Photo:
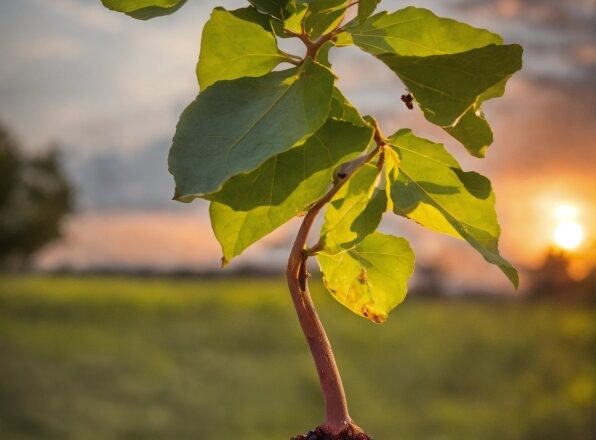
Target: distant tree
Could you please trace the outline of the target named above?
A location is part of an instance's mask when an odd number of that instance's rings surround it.
[[[596,298],[594,290],[594,282],[596,279],[596,268],[593,267],[582,279],[574,279],[569,272],[571,261],[570,255],[559,249],[551,247],[542,265],[538,268],[530,272],[530,276],[531,286],[529,292],[530,297],[538,299],[550,298],[563,301],[582,302],[588,304],[594,304]]]
[[[72,209],[72,189],[59,163],[57,151],[52,148],[46,153],[33,157],[26,157],[20,150],[18,143],[1,124],[0,127],[0,269],[20,269],[28,266],[34,253],[53,240],[60,236],[60,224],[63,219]]]

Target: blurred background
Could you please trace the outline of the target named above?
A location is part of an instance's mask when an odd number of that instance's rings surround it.
[[[195,70],[202,27],[217,4],[231,9],[248,4],[239,0],[192,0],[177,14],[143,23],[104,9],[99,0],[24,0],[0,3],[0,397],[0,437],[8,439],[103,439],[122,438],[283,439],[318,424],[322,409],[316,377],[281,276],[297,223],[292,221],[237,258],[224,272],[219,269],[220,250],[210,228],[206,202],[183,205],[171,200],[174,184],[167,170],[167,153],[179,114],[198,93]],[[408,299],[382,327],[370,324],[336,304],[314,279],[314,295],[335,346],[355,419],[379,439],[595,439],[595,412],[596,118],[596,6],[593,0],[384,0],[379,9],[396,9],[412,4],[501,33],[507,41],[524,45],[524,69],[509,82],[505,98],[484,105],[496,137],[484,161],[470,157],[455,141],[426,122],[420,111],[409,112],[399,100],[405,89],[389,69],[353,47],[331,52],[341,89],[363,112],[376,116],[387,134],[405,126],[446,145],[467,170],[478,170],[492,179],[502,229],[501,250],[521,270],[521,289],[514,291],[500,272],[489,265],[465,243],[432,233],[398,218],[384,219],[382,230],[409,238],[416,253],[417,267]]]

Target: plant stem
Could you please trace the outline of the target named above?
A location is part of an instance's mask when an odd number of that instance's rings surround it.
[[[313,253],[306,250],[306,242],[310,231],[316,218],[321,210],[335,195],[361,165],[370,161],[380,152],[384,142],[377,127],[375,138],[378,147],[368,155],[358,166],[353,168],[346,177],[335,184],[307,213],[301,225],[289,256],[286,276],[290,292],[299,321],[312,355],[317,371],[324,398],[326,416],[324,426],[332,435],[338,435],[347,429],[357,432],[363,432],[350,418],[345,393],[340,375],[330,343],[313,303],[308,287],[307,259]]]
[[[331,431],[339,434],[351,421],[348,411],[347,401],[341,379],[330,343],[314,306],[307,284],[306,257],[303,252],[306,239],[309,231],[322,205],[317,205],[319,209],[309,211],[303,222],[289,258],[287,273],[288,285],[301,327],[310,349],[316,367],[325,401],[326,416],[325,423]]]

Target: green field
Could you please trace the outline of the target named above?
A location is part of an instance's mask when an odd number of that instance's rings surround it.
[[[0,438],[10,440],[33,439],[107,439],[284,440],[321,422],[322,407],[316,377],[283,282],[258,280],[207,281],[35,277],[0,279]],[[379,327],[353,315],[332,300],[316,285],[313,293],[337,353],[354,418],[379,440],[458,439],[522,439],[585,440],[594,438],[594,313],[591,309],[542,303],[410,299],[397,309],[387,323]]]

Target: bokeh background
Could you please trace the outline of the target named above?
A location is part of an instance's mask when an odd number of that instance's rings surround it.
[[[232,9],[248,3],[238,0],[192,0],[177,14],[143,23],[104,9],[98,0],[21,0],[0,2],[0,125],[36,169],[61,168],[70,186],[71,213],[61,222],[59,237],[26,258],[8,262],[0,279],[0,437],[10,439],[93,439],[130,438],[281,439],[318,424],[322,408],[316,380],[281,274],[297,222],[291,222],[254,246],[222,272],[219,268],[220,250],[210,229],[206,202],[183,205],[171,200],[174,185],[165,161],[179,113],[198,93],[195,70],[202,26],[216,5]],[[384,0],[379,9],[395,9],[412,4],[501,33],[507,41],[524,45],[524,69],[509,82],[505,98],[484,105],[496,139],[485,160],[471,158],[456,142],[426,122],[419,111],[408,111],[399,99],[405,88],[385,66],[352,47],[331,53],[342,90],[364,112],[377,117],[386,133],[408,126],[421,135],[444,142],[465,168],[491,177],[502,227],[501,250],[521,271],[521,288],[515,292],[500,273],[465,244],[391,217],[383,222],[384,231],[408,237],[416,253],[418,265],[410,296],[384,326],[375,326],[352,315],[330,299],[315,278],[314,295],[338,352],[355,418],[379,439],[594,439],[595,352],[594,269],[596,258],[596,11],[593,0]],[[0,237],[12,236],[8,210],[0,211]],[[52,209],[33,213],[39,232]],[[33,248],[30,234],[22,234],[17,241]]]

